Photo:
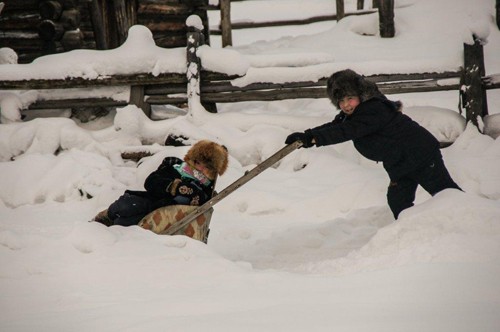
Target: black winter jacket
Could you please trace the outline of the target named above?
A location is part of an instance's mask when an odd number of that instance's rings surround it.
[[[182,177],[173,166],[183,163],[181,159],[174,157],[166,157],[156,171],[153,172],[146,178],[144,186],[147,191],[126,191],[130,194],[148,198],[152,203],[154,209],[164,206],[180,204],[187,205],[201,205],[211,198],[213,187],[213,182],[208,186],[203,185],[198,181],[186,177]],[[172,186],[176,179],[181,180],[172,196]]]
[[[352,140],[356,149],[365,157],[371,160],[382,162],[392,181],[396,181],[405,175],[419,168],[436,156],[440,156],[439,143],[433,135],[410,118],[397,110],[398,104],[385,98],[379,97],[374,97],[359,104],[351,115],[346,115],[342,112],[336,116],[333,121],[305,131],[313,136],[316,142],[316,146],[330,145]]]

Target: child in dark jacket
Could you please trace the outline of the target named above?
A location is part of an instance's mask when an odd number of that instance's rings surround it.
[[[380,92],[375,83],[369,81],[351,70],[344,70],[333,74],[329,79],[327,85],[327,93],[332,103],[341,111],[332,121],[311,129],[289,135],[286,140],[286,145],[300,140],[305,148],[335,144],[352,140],[356,149],[366,158],[382,163],[390,178],[390,182],[387,194],[388,203],[396,220],[401,211],[412,206],[415,199],[416,190],[419,184],[432,195],[448,188],[460,189],[458,185],[453,181],[444,164],[440,150],[439,143],[432,134],[401,112],[402,103],[398,101],[390,101]]]
[[[222,175],[227,168],[228,160],[227,148],[211,141],[204,140],[197,143],[188,151],[183,160],[175,157],[166,157],[156,171],[152,172],[146,179],[144,185],[146,191],[134,191],[128,190],[105,210],[99,213],[93,220],[109,226],[114,225],[128,226],[136,225],[148,214],[158,208],[170,205],[201,205],[211,198],[214,187],[214,181],[218,174]]]

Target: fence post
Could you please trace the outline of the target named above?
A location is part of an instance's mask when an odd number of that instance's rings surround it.
[[[336,13],[337,21],[341,20],[345,15],[344,4],[344,0],[336,0]]]
[[[187,18],[187,46],[186,50],[187,68],[186,74],[187,80],[187,88],[188,110],[191,115],[195,106],[195,105],[200,103],[200,81],[201,61],[197,54],[198,47],[200,46],[201,24],[201,20],[198,16],[192,15]]]
[[[464,67],[460,90],[461,102],[466,110],[466,121],[472,121],[473,124],[479,128],[478,117],[483,117],[488,114],[487,99],[486,91],[482,84],[482,78],[485,74],[484,54],[483,50],[482,41],[474,35],[473,37],[474,45],[464,44]]]
[[[500,0],[496,0],[496,23],[498,28],[500,29]]]
[[[142,85],[133,85],[135,86],[131,86],[130,91],[129,104],[131,104],[135,105],[139,108],[141,108],[147,117],[150,118],[151,114],[151,105],[148,103],[144,101],[145,96],[144,91],[144,86]]]
[[[222,47],[231,46],[232,46],[232,31],[230,13],[231,11],[230,0],[220,0],[221,27],[222,39]]]
[[[383,38],[390,38],[394,37],[395,33],[394,16],[394,0],[379,0],[379,6],[378,10],[379,14],[379,24],[380,36]]]

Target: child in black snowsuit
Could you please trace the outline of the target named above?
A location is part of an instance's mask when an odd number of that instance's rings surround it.
[[[439,143],[432,134],[401,112],[402,102],[389,100],[378,89],[375,83],[369,81],[351,70],[344,70],[333,74],[329,79],[327,85],[327,93],[332,103],[342,111],[332,121],[306,131],[294,133],[288,136],[285,143],[289,144],[301,140],[305,148],[335,144],[352,140],[356,149],[366,158],[382,163],[390,178],[390,182],[387,194],[388,204],[396,220],[401,211],[412,206],[415,199],[416,190],[419,184],[432,195],[448,188],[460,189],[458,185],[453,181],[444,164],[440,151]]]
[[[136,225],[148,214],[158,208],[171,205],[201,205],[211,198],[214,187],[214,181],[217,175],[221,175],[225,172],[228,162],[228,154],[226,148],[216,143],[204,140],[197,143],[188,151],[183,160],[175,157],[166,157],[159,167],[146,178],[144,185],[146,191],[134,191],[128,190],[105,210],[99,213],[93,220],[109,226],[114,225],[129,226]]]

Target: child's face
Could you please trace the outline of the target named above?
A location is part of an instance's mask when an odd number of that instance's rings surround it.
[[[358,96],[347,96],[340,100],[339,102],[339,106],[340,108],[345,114],[350,115],[354,112],[355,108],[360,104],[360,100]]]
[[[194,162],[194,166],[196,169],[197,170],[204,174],[206,177],[212,180],[213,180],[210,175],[211,173],[209,168],[203,163],[196,160]]]

